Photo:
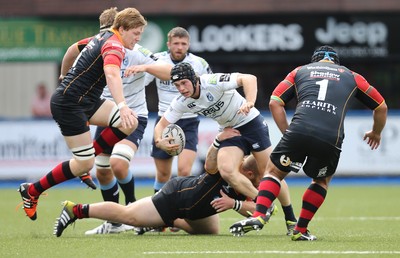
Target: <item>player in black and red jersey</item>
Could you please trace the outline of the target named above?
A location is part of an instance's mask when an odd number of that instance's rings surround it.
[[[136,115],[126,104],[122,88],[122,80],[120,75],[121,63],[125,55],[125,48],[132,49],[140,39],[147,22],[136,8],[126,8],[117,14],[111,29],[100,33],[93,38],[81,52],[68,72],[62,80],[52,97],[51,104],[52,115],[59,127],[67,145],[73,154],[73,159],[61,163],[38,181],[34,183],[22,183],[18,189],[21,195],[26,215],[33,221],[37,218],[36,209],[39,196],[46,190],[56,185],[85,173],[93,167],[96,155],[111,147],[136,129],[138,122]],[[108,126],[93,142],[89,129],[89,124]],[[114,101],[102,99],[101,95],[106,84],[113,97]]]
[[[217,157],[218,149],[215,145],[211,145],[208,151],[205,166],[206,173],[196,176],[176,177],[168,181],[155,195],[141,199],[127,206],[112,202],[105,202],[90,204],[76,204],[66,200],[60,216],[55,222],[54,233],[58,238],[67,227],[78,219],[89,218],[95,218],[113,221],[139,227],[156,227],[173,226],[182,229],[191,234],[217,234],[219,230],[219,218],[218,213],[232,208],[244,216],[248,216],[247,211],[255,211],[255,203],[250,199],[236,192],[221,176],[217,170]],[[252,183],[253,187],[257,187],[263,174],[259,172],[254,156],[247,156],[238,170]],[[240,135],[238,130],[231,128],[226,128],[218,136],[222,140]],[[273,212],[272,207],[268,212],[268,218]],[[142,229],[137,233],[142,234],[147,230]]]
[[[272,94],[269,106],[275,121],[283,135],[280,141],[271,154],[264,177],[260,183],[256,209],[251,218],[233,224],[229,230],[235,235],[242,235],[252,230],[260,230],[265,223],[264,218],[266,212],[280,191],[280,181],[287,176],[290,171],[297,172],[302,168],[307,176],[312,177],[312,182],[303,195],[302,209],[292,237],[293,241],[307,240],[311,241],[316,240],[316,236],[309,234],[308,225],[323,202],[326,196],[329,183],[337,168],[344,136],[344,120],[350,104],[357,99],[367,107],[373,111],[373,124],[372,129],[364,134],[364,139],[372,149],[376,149],[380,144],[382,131],[385,125],[387,117],[387,106],[381,94],[360,75],[340,65],[338,54],[331,46],[321,46],[313,53],[310,64],[298,67],[289,73],[283,81],[279,83]],[[284,107],[287,102],[293,98],[297,98],[297,106],[290,124],[288,124]]]

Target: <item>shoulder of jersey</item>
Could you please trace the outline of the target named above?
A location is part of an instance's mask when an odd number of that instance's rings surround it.
[[[189,58],[190,58],[192,62],[196,62],[202,65],[203,68],[205,68],[209,66],[208,62],[204,59],[203,58],[198,56],[191,53],[188,53],[190,54],[186,57]]]

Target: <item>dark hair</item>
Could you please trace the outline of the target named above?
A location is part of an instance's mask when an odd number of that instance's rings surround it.
[[[326,45],[316,48],[311,58],[311,62],[317,62],[324,59],[331,61],[332,61],[336,64],[340,65],[340,62],[339,57],[336,51],[333,47]]]
[[[171,79],[172,83],[183,79],[187,79],[191,81],[194,87],[196,86],[197,78],[196,74],[194,70],[190,64],[185,62],[183,62],[176,64],[171,70]]]

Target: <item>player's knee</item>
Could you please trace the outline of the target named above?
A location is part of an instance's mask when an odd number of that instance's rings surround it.
[[[133,148],[132,149],[129,145],[123,144],[118,144],[114,146],[113,151],[111,155],[110,161],[110,165],[114,173],[114,174],[118,175],[118,174],[126,172],[129,168],[129,166],[130,162],[134,156],[135,152]]]
[[[93,144],[88,144],[90,145],[81,146],[74,148],[71,149],[73,156],[73,157],[77,162],[79,165],[79,169],[84,173],[89,171],[94,167],[95,150],[93,146]]]
[[[191,175],[191,167],[187,166],[183,166],[181,167],[182,166],[178,167],[178,176],[184,176],[182,177],[189,176]]]

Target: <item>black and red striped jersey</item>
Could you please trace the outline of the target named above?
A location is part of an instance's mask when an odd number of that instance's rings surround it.
[[[297,100],[297,106],[288,130],[304,134],[309,134],[328,142],[340,148],[344,138],[344,119],[351,103],[357,99],[362,102],[365,106],[373,110],[383,103],[384,99],[378,91],[366,81],[364,77],[354,72],[343,66],[337,65],[333,63],[321,61],[298,67],[289,73],[283,81],[279,83],[272,93],[271,99],[286,103],[294,98]]]
[[[103,67],[110,65],[120,66],[125,55],[125,49],[117,31],[113,31],[109,30],[98,34],[91,39],[82,50],[76,59],[73,65],[64,78],[60,86],[63,90],[63,95],[68,96],[74,103],[90,102],[99,99],[106,84],[106,79],[104,73]]]

